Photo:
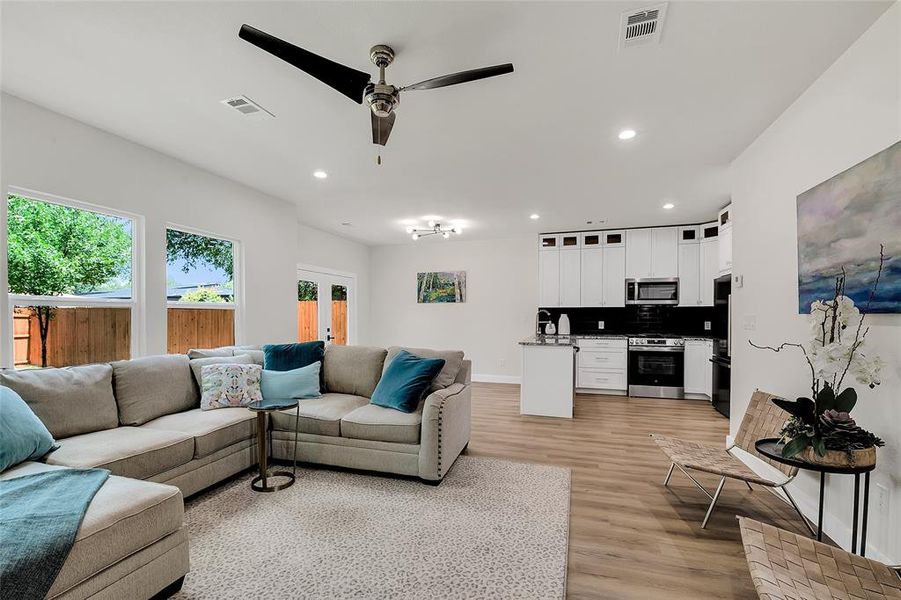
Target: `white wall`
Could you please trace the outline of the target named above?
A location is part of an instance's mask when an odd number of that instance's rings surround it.
[[[197,228],[239,240],[243,251],[245,285],[244,340],[247,344],[292,339],[296,336],[296,254],[298,230],[295,206],[46,109],[4,93],[0,99],[2,114],[2,161],[0,188],[22,187],[145,216],[146,269],[146,353],[166,353],[166,314],[165,231],[167,222]],[[0,294],[0,314],[9,315],[6,294]],[[8,320],[3,317],[0,339],[9,340]],[[6,223],[6,201],[0,203],[1,223]],[[8,354],[6,342],[2,351]]]
[[[896,3],[732,164],[734,233],[734,272],[744,276],[744,287],[733,290],[732,431],[734,435],[753,390],[758,388],[791,398],[808,394],[810,380],[802,357],[785,351],[778,355],[749,347],[748,340],[771,345],[805,339],[805,317],[797,314],[797,258],[796,195],[891,145],[901,138],[901,5]],[[886,362],[882,386],[872,391],[857,386],[861,396],[853,415],[861,425],[885,438],[887,446],[879,450],[874,482],[884,487],[890,497],[882,499],[877,488],[871,488],[869,544],[883,559],[901,563],[901,332],[901,314],[868,316],[871,329],[867,340]],[[826,490],[826,533],[849,549],[853,477],[831,476]],[[792,485],[808,515],[815,516],[817,484],[814,476],[805,475]],[[756,319],[756,330],[745,330],[745,318]],[[878,508],[884,500],[889,509]]]
[[[538,298],[537,251],[534,237],[489,241],[444,240],[427,238],[413,244],[374,247],[371,254],[371,321],[372,343],[385,346],[394,345],[462,349],[473,362],[474,379],[518,382],[521,370],[521,358],[517,341],[532,333]],[[467,297],[463,304],[418,304],[416,300],[416,274],[423,271],[460,271],[467,272]]]
[[[369,344],[371,336],[369,328],[370,286],[369,274],[370,268],[370,248],[366,245],[306,226],[300,224],[298,235],[298,246],[297,255],[299,264],[352,274],[356,276],[356,324],[351,326],[357,335],[350,343],[361,345]]]

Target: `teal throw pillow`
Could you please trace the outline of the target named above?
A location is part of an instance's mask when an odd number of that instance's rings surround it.
[[[317,398],[321,396],[320,389],[320,378],[321,362],[317,362],[303,367],[287,371],[263,370],[261,384],[262,394],[264,402],[276,400]]]
[[[41,458],[53,449],[55,445],[55,440],[45,426],[20,396],[10,388],[0,387],[0,455],[0,472],[22,462]]]
[[[263,369],[273,371],[288,371],[307,366],[314,363],[323,361],[325,345],[323,341],[311,341],[313,342],[282,344],[267,344],[262,346],[263,356]],[[320,372],[320,391],[325,392],[324,380]]]
[[[423,396],[430,387],[434,379],[444,366],[446,360],[438,358],[420,358],[406,351],[400,351],[389,364],[385,370],[374,391],[371,400],[372,404],[401,411],[407,413],[414,412]]]

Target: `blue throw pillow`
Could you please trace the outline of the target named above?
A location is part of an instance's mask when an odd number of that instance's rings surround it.
[[[438,358],[420,358],[406,351],[400,351],[389,364],[385,370],[374,391],[371,400],[372,404],[388,408],[392,408],[407,413],[411,413],[415,411],[424,394],[430,387],[433,380],[445,365],[445,360]]]
[[[55,447],[55,440],[45,426],[20,396],[10,388],[0,387],[0,455],[0,472],[27,460],[38,459],[42,457]]]
[[[304,367],[288,371],[263,370],[261,382],[262,393],[264,402],[273,400],[296,399],[317,398],[321,396],[320,389],[320,377],[321,363],[316,362]]]
[[[263,363],[264,370],[277,371],[288,371],[307,366],[316,362],[322,362],[324,355],[324,341],[313,341],[312,342],[285,344],[267,344],[262,346],[264,356]],[[320,370],[320,391],[325,392],[323,373]]]

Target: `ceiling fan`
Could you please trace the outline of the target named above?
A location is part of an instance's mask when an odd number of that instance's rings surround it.
[[[372,142],[385,147],[396,119],[396,110],[400,102],[400,93],[405,91],[433,89],[477,80],[513,72],[513,65],[509,63],[465,71],[433,78],[410,85],[399,87],[385,83],[385,70],[394,60],[395,54],[392,48],[386,45],[374,45],[370,51],[370,59],[379,69],[378,82],[373,82],[369,74],[351,68],[317,55],[246,24],[239,30],[239,37],[300,69],[360,104],[365,101],[371,112]]]

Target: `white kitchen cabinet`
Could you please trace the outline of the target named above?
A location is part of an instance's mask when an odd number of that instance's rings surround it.
[[[686,395],[703,396],[710,399],[712,391],[712,365],[710,361],[712,354],[712,340],[686,339],[684,347],[684,391]]]
[[[630,279],[647,278],[652,276],[652,229],[632,229],[626,231],[626,258],[625,277]]]
[[[611,245],[603,248],[603,307],[625,307],[625,285],[626,249],[623,245],[615,246]]]
[[[720,226],[718,238],[718,272],[720,275],[727,274],[732,272],[732,233],[733,229],[731,225],[725,226]]]
[[[560,272],[559,297],[559,305],[563,307],[576,307],[580,306],[581,300],[581,250],[577,248],[564,248],[559,251],[559,268]]]
[[[560,236],[556,234],[547,234],[539,236],[539,249],[544,250],[554,250],[559,249],[560,243]]]
[[[678,228],[673,227],[651,229],[651,277],[658,278],[671,278],[679,276],[678,267]]]
[[[580,350],[577,354],[576,387],[581,390],[597,393],[602,391],[606,393],[613,392],[626,394],[627,388],[627,340],[623,338],[579,338],[577,342]]]
[[[520,414],[572,418],[572,413],[574,386],[574,350],[572,346],[564,345],[522,345],[522,380],[520,388]]]
[[[539,251],[539,303],[540,307],[557,307],[560,303],[560,252],[557,248],[550,249],[546,248]]]
[[[701,304],[701,254],[700,250],[701,244],[697,243],[680,243],[678,249],[679,262],[678,266],[679,288],[679,306],[697,306]]]
[[[717,237],[704,239],[699,245],[700,255],[700,306],[713,306],[714,302],[714,281],[719,274],[718,251],[718,241]]]
[[[694,225],[692,226],[682,226],[678,228],[678,238],[679,244],[695,244],[699,242],[700,238],[700,225]]]
[[[604,305],[604,279],[603,275],[604,251],[601,247],[585,247],[584,242],[581,252],[581,307],[600,307]]]

